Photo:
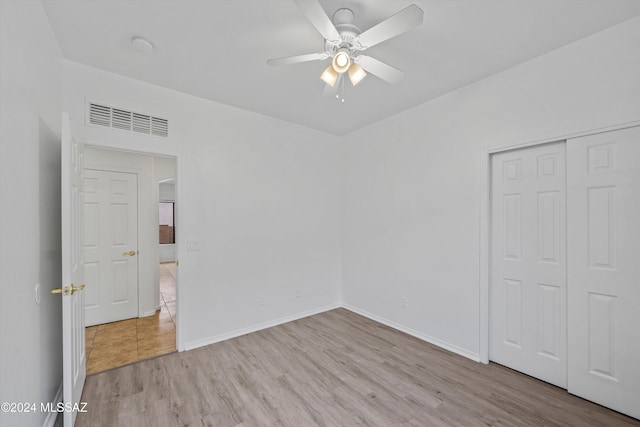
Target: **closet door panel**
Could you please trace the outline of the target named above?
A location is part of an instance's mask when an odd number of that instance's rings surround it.
[[[560,142],[496,154],[492,158],[492,253],[490,293],[490,356],[491,360],[561,387],[566,387],[566,278],[565,155],[564,142]]]
[[[621,130],[567,140],[568,277],[568,390],[572,393],[640,419],[640,126]]]

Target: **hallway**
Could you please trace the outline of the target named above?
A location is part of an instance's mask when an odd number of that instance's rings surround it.
[[[161,263],[160,267],[160,308],[155,315],[141,318],[137,318],[87,327],[86,334],[87,374],[92,374],[157,356],[174,352],[176,348],[176,328],[175,324],[176,302],[176,290],[175,281],[176,267],[175,263]]]

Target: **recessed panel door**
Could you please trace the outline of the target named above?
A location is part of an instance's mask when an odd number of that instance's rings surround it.
[[[566,387],[566,274],[565,145],[561,142],[501,153],[492,156],[492,207],[490,307],[490,355],[491,360],[561,387]]]
[[[61,131],[61,235],[62,287],[52,291],[62,295],[63,361],[63,399],[65,406],[74,410],[63,412],[63,422],[65,427],[72,427],[76,419],[86,376],[85,328],[84,309],[84,289],[89,289],[94,285],[88,281],[85,288],[82,245],[83,235],[82,218],[83,182],[82,178],[83,168],[83,144],[72,137],[70,119],[67,113],[63,113]]]
[[[92,325],[106,323],[131,318],[138,317],[138,256],[137,223],[137,174],[87,169],[84,177],[85,199],[84,209],[85,227],[84,249],[85,257],[85,279],[94,285],[87,291],[85,297],[86,325]]]
[[[570,277],[568,314],[569,350],[568,390],[572,393],[640,419],[640,126],[568,140],[567,149],[569,232],[569,248],[568,269]]]

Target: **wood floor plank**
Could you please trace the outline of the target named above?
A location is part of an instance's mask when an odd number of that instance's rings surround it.
[[[187,352],[175,353],[88,376],[82,400],[88,402],[88,413],[78,414],[77,426],[205,426],[228,427],[277,426],[466,426],[640,426],[639,421],[571,395],[564,390],[495,364],[483,365],[447,351],[343,309],[338,309]]]

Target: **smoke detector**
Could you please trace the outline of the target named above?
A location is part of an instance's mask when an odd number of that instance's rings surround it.
[[[141,37],[134,37],[131,41],[131,48],[137,52],[142,55],[148,55],[152,53],[154,49],[153,44],[147,40]]]

